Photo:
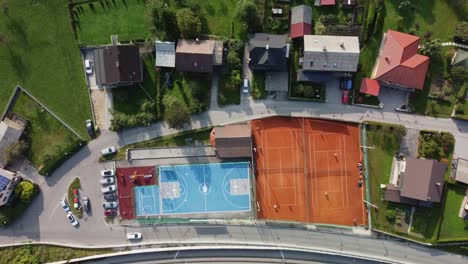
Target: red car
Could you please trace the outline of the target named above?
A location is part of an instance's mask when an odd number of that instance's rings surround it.
[[[348,104],[349,96],[349,92],[348,90],[344,90],[342,94],[342,103],[344,104]]]
[[[112,217],[117,215],[117,214],[116,210],[105,210],[104,213],[105,216],[108,217]]]

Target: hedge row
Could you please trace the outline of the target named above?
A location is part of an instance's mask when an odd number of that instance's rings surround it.
[[[50,175],[61,165],[69,158],[75,153],[79,151],[81,148],[87,144],[87,142],[82,140],[76,140],[76,141],[66,148],[64,150],[53,157],[52,157],[50,161],[39,170],[39,174],[41,175],[48,176]]]

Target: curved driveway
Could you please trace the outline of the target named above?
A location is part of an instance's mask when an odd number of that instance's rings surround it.
[[[9,228],[0,230],[0,244],[18,243],[28,240],[89,246],[102,245],[114,245],[126,243],[124,236],[126,229],[118,225],[109,225],[104,222],[102,215],[101,199],[92,199],[92,216],[83,218],[79,229],[72,228],[58,204],[71,180],[78,175],[81,179],[84,194],[100,194],[99,170],[112,164],[98,164],[99,150],[108,145],[120,146],[160,136],[168,135],[179,131],[170,129],[163,123],[156,123],[150,126],[126,130],[120,133],[114,133],[110,131],[103,131],[100,137],[90,143],[67,161],[46,180],[36,176],[41,186],[41,193],[24,215]],[[233,123],[274,115],[286,115],[324,118],[358,122],[369,120],[401,124],[411,128],[441,130],[453,133],[457,141],[455,153],[460,156],[468,156],[468,143],[468,123],[449,119],[440,119],[337,104],[266,100],[260,101],[245,100],[239,105],[226,107],[218,110],[211,110],[192,117],[192,123],[183,128],[187,130],[209,126]],[[416,245],[376,239],[342,235],[333,238],[325,233],[307,231],[235,226],[222,227],[223,233],[200,234],[194,226],[162,226],[155,229],[149,228],[142,229],[146,242],[223,240],[234,241],[269,241],[308,246],[329,247],[360,252],[368,251],[377,254],[388,254],[398,258],[413,257],[413,262],[428,263],[460,263],[460,257],[432,249],[421,248]]]

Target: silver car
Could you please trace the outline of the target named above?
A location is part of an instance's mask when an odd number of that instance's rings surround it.
[[[71,211],[71,209],[70,209],[67,201],[64,197],[64,199],[60,201],[60,204],[65,211],[67,213]]]
[[[114,177],[104,177],[106,178],[102,178],[100,181],[101,184],[104,185],[109,184],[113,184],[115,182]]]
[[[104,202],[103,204],[103,208],[106,209],[113,209],[117,208],[118,205],[117,202],[113,201],[115,202]]]
[[[104,156],[109,155],[115,153],[116,153],[116,148],[113,146],[106,148],[101,150],[101,154]]]
[[[114,185],[111,185],[101,188],[101,192],[105,194],[106,193],[110,193],[116,191],[116,186]]]
[[[76,227],[79,223],[75,216],[70,212],[68,212],[67,215],[67,217],[72,225]]]

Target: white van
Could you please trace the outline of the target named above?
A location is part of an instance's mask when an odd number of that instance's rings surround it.
[[[91,61],[89,60],[85,60],[85,69],[87,74],[91,74],[93,72],[92,65]]]

